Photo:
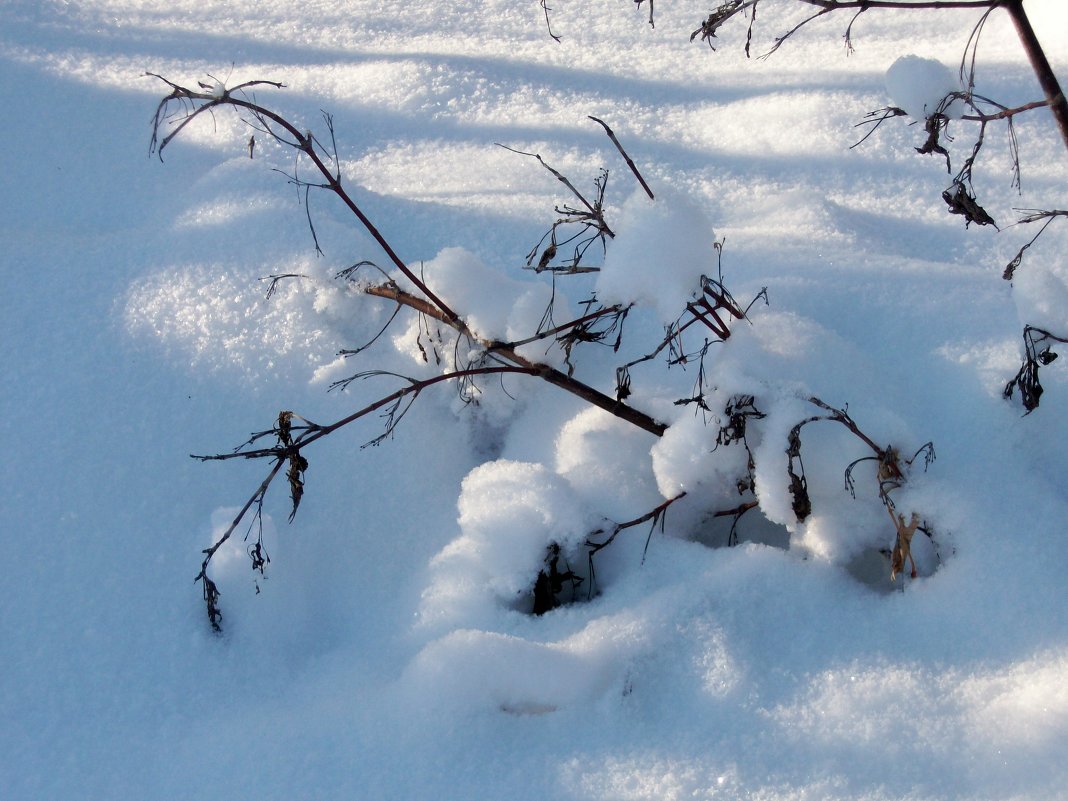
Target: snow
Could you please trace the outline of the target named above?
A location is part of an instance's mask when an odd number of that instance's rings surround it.
[[[701,277],[715,277],[716,260],[714,248],[715,234],[707,217],[696,203],[674,193],[664,193],[654,202],[641,190],[636,190],[619,211],[619,232],[607,249],[603,269],[598,273],[595,288],[599,299],[606,305],[644,304],[654,308],[662,324],[669,325],[678,319],[695,293],[700,294]]]
[[[1029,416],[1000,393],[1020,365],[1025,322],[1065,334],[1067,226],[1055,221],[1028,251],[1010,286],[1000,273],[1037,227],[966,228],[945,212],[943,160],[916,156],[923,127],[893,118],[853,151],[863,114],[893,102],[917,119],[958,84],[952,71],[979,13],[865,12],[854,24],[849,58],[839,44],[847,16],[828,15],[805,27],[768,60],[744,59],[745,22],[722,30],[717,53],[687,39],[708,8],[658,3],[656,29],[620,2],[554,3],[552,42],[539,4],[490,0],[473,7],[425,2],[225,4],[216,0],[98,0],[56,5],[17,0],[0,5],[0,123],[11,136],[0,154],[4,366],[0,638],[0,788],[15,799],[210,798],[807,799],[1055,800],[1063,795],[1068,718],[1066,373],[1063,358],[1041,368],[1043,404]],[[632,303],[620,348],[582,344],[572,356],[576,378],[612,396],[616,367],[651,352],[707,275],[722,280],[741,305],[769,290],[700,361],[697,326],[685,333],[686,363],[644,362],[631,367],[633,405],[670,425],[659,439],[528,375],[481,380],[464,401],[446,386],[424,391],[389,439],[369,448],[385,421],[373,415],[309,447],[304,500],[292,524],[288,487],[273,487],[262,509],[266,575],[250,571],[248,549],[260,530],[243,525],[214,559],[224,633],[213,634],[194,578],[200,560],[267,472],[259,461],[197,462],[187,454],[225,453],[290,410],[328,424],[405,384],[385,373],[328,393],[326,386],[367,368],[429,378],[479,355],[444,327],[404,311],[367,352],[338,356],[375,338],[394,307],[359,290],[382,275],[366,268],[350,283],[334,275],[364,258],[390,265],[340,205],[313,191],[309,209],[324,256],[316,257],[301,193],[285,183],[293,155],[261,136],[250,160],[247,127],[223,109],[183,133],[159,160],[147,157],[149,119],[167,89],[145,70],[216,92],[259,77],[288,85],[256,96],[317,133],[332,112],[345,184],[401,255],[483,336],[511,340],[534,333],[550,304],[556,323],[579,315],[592,290],[605,302]],[[890,525],[871,460],[854,467],[856,498],[843,487],[843,470],[872,451],[836,421],[810,422],[799,434],[813,514],[798,521],[788,487],[786,436],[801,419],[822,412],[809,397],[843,410],[878,444],[910,456],[931,439],[939,458],[925,470],[922,455],[893,497],[901,514],[918,511],[933,534],[913,539],[918,576],[889,581]],[[1068,159],[1046,111],[1018,116],[1023,195],[1010,187],[1005,126],[991,122],[973,180],[981,201],[1001,225],[1019,208],[1065,208]],[[528,251],[573,197],[538,164],[493,143],[542,156],[585,191],[609,168],[604,216],[614,230],[601,274],[552,278],[522,269]],[[983,28],[976,91],[1018,106],[1039,92],[1008,18],[995,12]],[[572,603],[532,616],[531,588],[553,544],[582,579]],[[1068,10],[1057,0],[1025,0],[1056,71],[1068,76]],[[729,402],[750,394],[762,417],[748,419],[746,441],[717,442]],[[753,46],[788,29],[805,9],[762,3]],[[584,544],[686,492],[661,518],[621,530],[589,568]],[[657,195],[649,202],[591,115],[609,122]],[[738,546],[725,547],[749,460],[760,505],[737,519]],[[957,120],[948,143],[956,166],[972,151],[974,128]],[[568,369],[559,347],[524,345],[524,356]],[[270,297],[263,277],[287,274]]]
[[[556,437],[554,469],[566,479],[585,505],[594,512],[605,517],[616,516],[621,520],[637,518],[663,501],[657,491],[658,483],[654,483],[655,442],[651,450],[648,435],[626,424],[601,409],[587,408],[564,424]]]
[[[586,516],[567,483],[539,464],[500,460],[479,465],[464,478],[458,503],[460,536],[449,544],[430,562],[436,577],[424,598],[422,618],[460,617],[449,613],[450,602],[476,609],[499,603],[509,607],[521,604],[544,564],[550,544],[559,546],[565,554],[580,545],[584,534],[589,528]]]
[[[552,287],[542,282],[514,280],[489,267],[474,254],[462,248],[445,248],[431,260],[420,265],[420,278],[430,285],[444,287],[442,300],[461,316],[474,335],[486,341],[512,342],[525,339],[536,332],[547,308],[552,307],[557,315],[566,313],[566,299],[556,296]],[[532,343],[519,348],[519,353],[538,361],[546,361],[545,344]],[[408,283],[399,273],[393,278],[403,285]]]
[[[896,60],[888,69],[886,75],[886,88],[894,106],[902,109],[915,119],[924,119],[938,113],[953,119],[964,113],[963,104],[950,98],[950,94],[963,92],[959,78],[945,65],[939,61],[907,54]]]

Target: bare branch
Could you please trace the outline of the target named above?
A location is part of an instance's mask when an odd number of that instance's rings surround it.
[[[818,8],[816,12],[805,18],[784,34],[776,37],[770,50],[760,57],[765,59],[780,48],[785,41],[809,23],[825,15],[836,11],[849,10],[854,12],[843,36],[847,50],[852,53],[852,28],[861,14],[872,9],[919,10],[954,9],[986,9],[988,13],[994,8],[1004,5],[1018,4],[1020,0],[929,0],[925,2],[914,2],[903,0],[797,0],[797,2]],[[759,0],[723,0],[717,9],[712,11],[700,27],[691,34],[690,40],[700,39],[708,43],[713,50],[712,40],[723,25],[736,15],[748,10],[752,12],[744,51],[749,55],[756,10]]]
[[[896,117],[903,116],[907,116],[907,112],[902,109],[896,107],[888,106],[867,113],[862,121],[852,127],[860,127],[866,125],[872,126],[859,141],[850,146],[850,150],[856,148],[873,135],[878,128],[887,120]]]
[[[711,12],[706,20],[690,36],[691,43],[698,37],[708,44],[711,49],[715,50],[712,40],[716,37],[719,28],[735,15],[751,8],[755,18],[755,10],[759,0],[726,0],[715,10]],[[747,40],[746,51],[748,56],[749,46]],[[750,38],[752,31],[752,22],[749,29]]]
[[[568,178],[544,161],[540,154],[521,151],[500,143],[494,143],[500,147],[511,152],[536,159],[539,163],[570,190],[573,195],[584,205],[591,214],[597,214],[595,206],[588,201],[574,186]]]
[[[878,460],[896,467],[896,453],[892,448],[883,449],[858,427],[846,410],[833,407],[814,396],[805,399],[827,413],[813,415],[802,420],[793,426],[787,437],[788,474],[790,481],[789,489],[792,499],[792,507],[798,522],[803,522],[811,512],[811,503],[807,489],[807,480],[801,455],[801,430],[810,423],[826,420],[840,423],[871,449]],[[847,468],[847,488],[849,488],[849,477],[853,464]]]
[[[599,542],[594,541],[590,538],[607,533],[602,529],[593,532],[586,538],[586,544],[590,549],[590,557],[612,543],[621,531],[649,522],[657,523],[662,519],[665,512],[672,504],[686,496],[687,492],[681,492],[672,498],[665,501],[647,513],[629,521],[614,525],[605,539]]]
[[[603,253],[606,248],[606,239],[614,238],[615,234],[605,221],[603,207],[609,172],[603,169],[594,182],[597,193],[595,200],[591,202],[581,193],[567,177],[544,161],[540,154],[524,152],[497,142],[499,147],[514,153],[536,159],[540,164],[569,189],[586,209],[574,208],[565,204],[555,207],[556,214],[561,215],[527,254],[527,267],[533,267],[535,272],[549,271],[570,274],[593,271],[593,269],[580,265],[588,249],[598,241]],[[575,243],[572,257],[562,265],[552,265],[560,247]],[[579,230],[564,239],[558,239],[559,229],[574,226]],[[540,250],[541,254],[535,267],[534,262]],[[541,249],[547,239],[550,244]]]
[[[965,88],[966,93],[971,93],[975,86],[976,63],[979,42],[986,23],[994,9],[993,6],[982,14],[970,34],[964,49],[959,70],[959,76],[961,83]]]
[[[967,114],[961,115],[960,119],[969,121],[988,122],[998,121],[1004,119],[1009,119],[1021,113],[1035,109],[1050,106],[1051,104],[1049,100],[1035,101],[1013,108],[1000,107],[1003,109],[993,114]],[[980,98],[985,102],[994,103],[985,98]]]
[[[558,43],[562,41],[562,38],[558,35],[554,34],[552,30],[549,15],[552,10],[551,8],[547,6],[547,0],[540,0],[540,5],[544,13],[545,21],[549,36]]]
[[[784,34],[774,38],[772,48],[758,58],[762,59],[767,59],[779,49],[786,40],[807,24],[837,9],[836,7],[824,7],[819,11],[804,19]],[[807,2],[807,0],[801,0],[801,2]]]
[[[1041,220],[1046,220],[1036,234],[1027,243],[1023,245],[1011,261],[1007,264],[1002,277],[1006,280],[1012,280],[1016,270],[1022,262],[1024,253],[1033,245],[1051,223],[1059,217],[1068,217],[1068,211],[1058,210],[1027,210],[1017,209],[1018,212],[1031,211],[1013,225],[1027,224]]]
[[[1003,4],[1013,21],[1015,27],[1041,87],[1045,94],[1064,144],[1068,149],[1068,100],[1057,79],[1024,9],[1022,0],[1003,0]]]
[[[289,279],[307,279],[308,275],[293,273],[287,273],[283,274],[275,274],[259,278],[260,281],[270,281],[268,288],[265,294],[265,300],[269,300],[276,292],[280,283],[284,280]]]
[[[219,106],[227,105],[247,111],[262,125],[261,129],[274,137],[274,129],[270,127],[270,122],[288,133],[292,141],[275,136],[277,141],[291,146],[308,157],[325,180],[322,187],[332,192],[345,204],[384,251],[396,267],[447,317],[459,321],[459,316],[433,292],[400,258],[389,243],[342,186],[340,177],[324,163],[317,148],[317,142],[310,132],[302,132],[286,119],[253,101],[238,97],[234,93],[254,86],[265,85],[281,89],[284,85],[277,82],[261,80],[245,82],[230,90],[223,90],[221,95],[190,90],[154,73],[145,73],[159,79],[172,88],[172,92],[161,101],[154,116],[150,149],[162,156],[162,151],[190,121],[201,113]],[[166,110],[174,101],[193,109],[185,112],[174,129],[161,140],[158,136],[171,119]],[[326,115],[328,127],[333,134],[329,115]]]
[[[221,630],[220,621],[223,616],[218,606],[218,598],[220,594],[215,583],[207,576],[207,569],[214,555],[231,536],[253,505],[261,505],[271,483],[277,475],[285,461],[283,458],[278,458],[267,476],[237,514],[227,529],[209,548],[203,551],[205,555],[199,572],[193,582],[203,582],[204,596],[211,625],[216,632]]]
[[[637,168],[635,164],[620,143],[611,128],[602,120],[593,116],[588,116],[589,119],[601,125],[631,170],[650,199],[651,200],[655,199],[654,194]]]

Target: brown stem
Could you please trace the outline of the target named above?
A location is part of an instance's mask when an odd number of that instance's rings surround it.
[[[606,395],[558,370],[547,366],[541,366],[539,376],[549,383],[567,391],[621,419],[658,437],[663,436],[668,427],[650,416]]]
[[[611,140],[646,193],[650,200],[654,200],[654,194],[643,177],[638,170],[634,162],[621,145],[612,129],[602,120],[593,116],[587,117],[602,126]]]
[[[258,105],[226,94],[226,102],[232,105],[246,108],[255,114],[264,116],[282,127],[294,137],[301,151],[308,156],[327,182],[326,186],[337,195],[373,237],[396,267],[436,306],[451,320],[458,320],[459,316],[432,291],[400,258],[377,228],[356,204],[342,186],[339,179],[320,158],[316,152],[311,135],[302,133],[284,118]]]
[[[1034,70],[1039,83],[1047,99],[1065,145],[1068,149],[1068,102],[1031,25],[1023,6],[1022,0],[1004,0],[1003,4],[1012,19],[1022,44]]]
[[[1038,108],[1052,105],[1048,99],[1041,101],[1036,101],[1013,108],[1005,108],[998,112],[991,114],[965,114],[961,116],[961,119],[969,121],[986,122],[992,122],[1012,117],[1018,114]]]
[[[421,299],[390,285],[376,285],[364,289],[369,294],[390,299],[412,308],[453,327],[469,336],[495,355],[517,366],[520,372],[538,376],[549,383],[567,391],[623,420],[659,437],[667,430],[667,426],[649,415],[639,411],[550,366],[533,362],[517,353],[513,344],[481,339],[475,335],[460,321],[452,321],[444,317],[441,312]]]
[[[883,450],[870,437],[866,435],[844,411],[831,406],[815,396],[807,398],[808,402],[831,413],[831,417],[821,419],[832,419],[841,423],[845,426],[856,436],[872,449],[876,455],[883,455]],[[822,418],[813,418],[813,421],[817,419]]]
[[[409,306],[449,325],[516,367],[512,371],[535,375],[632,424],[657,436],[662,436],[668,427],[648,415],[630,407],[547,365],[535,363],[519,355],[512,344],[480,339],[467,326],[460,316],[439,297],[403,262],[377,228],[354,202],[341,185],[340,179],[321,159],[315,149],[315,140],[311,134],[302,132],[282,116],[256,103],[232,95],[237,88],[224,92],[222,96],[189,90],[153,73],[149,73],[172,87],[173,93],[162,101],[155,117],[153,143],[163,120],[162,111],[169,99],[204,101],[180,125],[159,143],[156,151],[160,153],[185,125],[202,112],[220,105],[230,105],[248,110],[256,119],[273,123],[288,133],[293,139],[292,145],[309,157],[326,182],[323,186],[338,196],[379,244],[393,263],[426,298],[420,299],[392,286],[380,286],[369,292]],[[566,179],[550,167],[536,154],[531,154],[571,188],[574,194],[593,212],[594,208]],[[367,412],[363,410],[328,429],[333,430]],[[305,444],[324,435],[329,430],[321,430],[305,440]],[[268,82],[251,82],[243,87]],[[388,404],[395,397],[381,401]],[[612,235],[605,225],[605,234]]]
[[[645,514],[632,520],[617,524],[613,527],[612,532],[603,542],[597,543],[587,540],[586,544],[590,549],[591,556],[611,544],[621,531],[637,526],[650,521],[656,521],[672,504],[686,496],[688,492],[684,491],[665,501]],[[594,532],[593,536],[604,531]]]
[[[903,2],[899,0],[799,0],[799,2],[819,7],[831,11],[850,8],[863,10],[869,8],[908,9],[950,9],[973,8],[990,8],[1002,4],[1002,0],[929,0],[929,2]]]
[[[342,186],[339,175],[335,175],[316,153],[314,139],[311,133],[303,133],[285,118],[258,104],[234,96],[234,92],[262,84],[281,88],[282,84],[269,81],[249,81],[226,91],[220,96],[203,92],[195,92],[179,85],[155,73],[145,73],[150,76],[155,77],[172,87],[172,94],[162,101],[155,115],[152,142],[162,160],[162,150],[180,133],[185,126],[201,113],[221,105],[228,105],[249,110],[256,119],[269,120],[287,132],[294,140],[290,144],[308,156],[326,181],[324,187],[335,193],[353,213],[381,247],[397,268],[450,320],[458,320],[459,316],[432,291],[400,258],[378,229],[355,203]],[[156,138],[165,120],[162,111],[171,99],[182,101],[205,101],[189,114],[161,142]],[[276,136],[281,142],[286,141]]]
[[[744,513],[758,506],[759,502],[755,500],[742,503],[736,508],[718,511],[713,514],[713,517],[739,516]]]

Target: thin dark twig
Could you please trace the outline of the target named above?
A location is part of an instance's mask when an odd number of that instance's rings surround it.
[[[354,356],[370,348],[389,328],[394,320],[398,315],[403,307],[401,304],[396,304],[388,320],[372,338],[364,344],[354,349],[343,349],[337,354],[340,356],[349,357]]]
[[[860,127],[866,125],[871,125],[871,128],[866,132],[862,138],[848,148],[853,149],[858,147],[868,138],[873,135],[878,128],[888,119],[899,116],[907,116],[907,112],[899,108],[890,106],[879,109],[867,113],[862,121],[852,127]]]
[[[560,324],[523,339],[502,343],[502,346],[513,349],[538,341],[554,337],[558,334],[579,328],[591,322],[610,316],[621,314],[625,309],[620,306],[601,307],[601,308],[568,322]]]
[[[621,531],[652,521],[658,520],[672,504],[686,496],[687,492],[681,492],[648,512],[634,519],[614,525],[611,532],[606,539],[600,542],[592,541],[587,537],[586,544],[591,550],[591,554],[596,553],[611,544]],[[591,537],[603,534],[604,530],[598,530],[588,535]]]
[[[959,78],[967,93],[973,92],[975,86],[976,64],[979,43],[984,27],[995,7],[994,5],[980,17],[970,34],[962,55],[959,71]]]
[[[650,538],[658,522],[663,526],[666,511],[673,504],[687,495],[685,491],[664,502],[640,517],[621,523],[615,524],[606,538],[599,543],[591,538],[606,534],[603,528],[590,533],[585,542],[588,552],[587,556],[589,580],[588,591],[588,598],[592,599],[596,591],[596,582],[594,564],[594,556],[614,541],[620,532],[651,521]],[[648,538],[645,547],[646,551],[650,542]],[[645,551],[643,551],[643,563],[645,556]]]
[[[220,621],[223,615],[218,606],[219,591],[216,584],[207,574],[208,566],[218,550],[231,536],[253,505],[261,505],[269,487],[286,462],[285,458],[279,456],[270,472],[241,509],[221,536],[208,548],[203,551],[205,555],[199,572],[194,579],[194,584],[201,581],[204,591],[204,597],[211,625],[216,632],[221,631]]]
[[[247,82],[223,92],[221,96],[189,90],[155,73],[145,73],[161,80],[172,88],[172,92],[160,102],[153,120],[153,129],[150,147],[162,158],[162,151],[188,123],[202,112],[223,105],[230,105],[247,111],[266,126],[268,120],[286,131],[292,138],[297,150],[304,153],[326,180],[324,187],[333,192],[359,220],[399,270],[449,319],[459,321],[459,316],[432,291],[400,258],[386,239],[342,186],[340,180],[323,161],[316,149],[314,137],[309,133],[302,132],[282,116],[256,103],[233,95],[245,88],[261,84],[282,89],[283,83],[262,80]],[[165,109],[171,101],[190,104],[195,108],[166,136],[160,141],[159,134],[167,120]],[[195,101],[201,101],[203,105],[197,106]]]
[[[547,0],[540,0],[540,5],[544,13],[545,20],[549,36],[558,43],[562,41],[562,38],[558,35],[553,33],[549,15],[552,10],[551,8],[547,6]]]
[[[768,58],[778,50],[786,40],[796,33],[800,29],[809,23],[837,9],[833,8],[823,8],[800,22],[784,34],[775,38],[771,49],[765,53],[758,57],[763,60]],[[808,0],[800,0],[804,3]]]
[[[268,300],[275,294],[280,283],[286,279],[306,279],[310,276],[303,274],[289,273],[277,274],[261,277],[257,280],[264,281],[271,281],[265,294],[265,299]]]
[[[654,194],[637,168],[634,162],[621,145],[612,129],[602,120],[592,115],[587,118],[602,126],[636,178],[651,200],[655,199]]]
[[[567,177],[544,161],[540,154],[525,152],[500,143],[495,143],[497,146],[514,153],[536,159],[540,164],[569,189],[570,192],[592,213],[597,213],[594,207],[574,186]]]

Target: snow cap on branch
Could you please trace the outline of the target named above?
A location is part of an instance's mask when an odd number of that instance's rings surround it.
[[[447,563],[474,582],[488,586],[502,599],[509,599],[531,587],[550,543],[556,543],[566,550],[581,542],[588,528],[587,516],[566,481],[543,466],[535,463],[499,460],[476,467],[464,479],[458,504],[460,525],[463,535],[448,546],[435,559],[436,563]]]
[[[939,112],[951,119],[959,119],[965,110],[964,103],[959,99],[955,99],[946,104],[946,97],[952,93],[962,91],[959,79],[950,68],[938,61],[913,55],[899,57],[890,67],[885,76],[886,89],[894,105],[903,110],[916,119],[925,119]]]
[[[596,290],[601,303],[627,305],[632,303],[653,307],[662,324],[670,324],[678,318],[695,291],[699,289],[701,276],[715,275],[716,270],[715,233],[706,212],[691,199],[678,193],[660,190],[656,202],[652,201],[639,189],[626,201],[620,213],[616,238],[610,242],[604,265],[598,276]]]

